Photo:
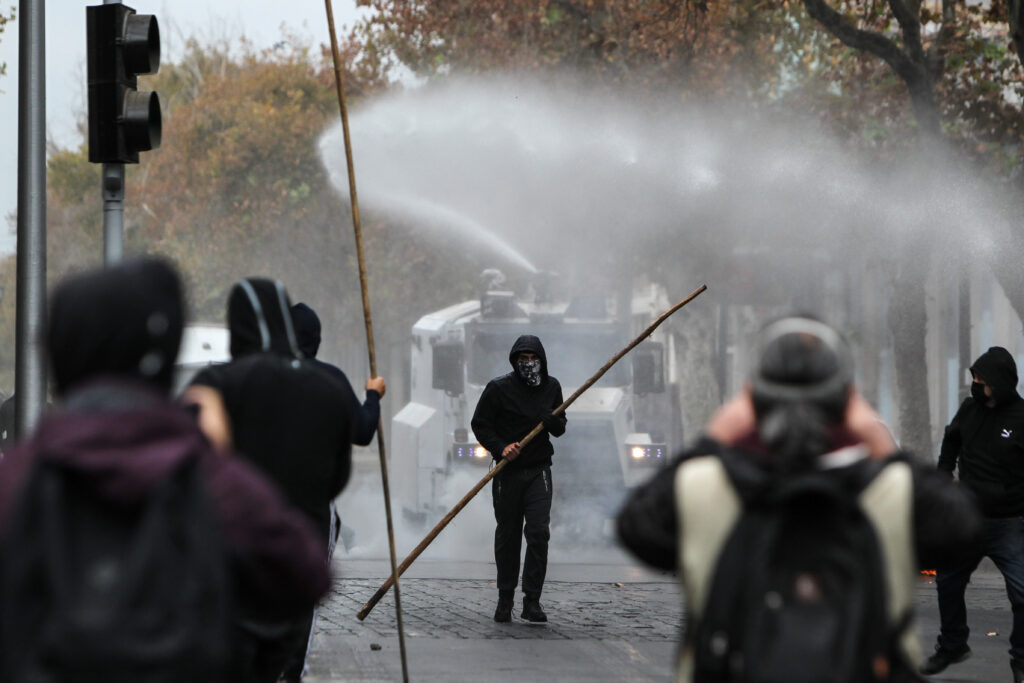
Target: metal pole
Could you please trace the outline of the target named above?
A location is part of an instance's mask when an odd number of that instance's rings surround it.
[[[15,404],[17,437],[30,433],[45,408],[47,384],[45,354],[42,338],[46,314],[46,182],[45,63],[45,0],[21,0],[19,12],[19,100],[18,155],[17,262]]]
[[[403,561],[392,575],[376,592],[357,614],[357,618],[362,621],[389,589],[397,576],[402,574],[482,488],[508,464],[508,460],[502,459],[452,508]],[[553,410],[553,414],[562,413],[624,356],[647,337],[670,316],[706,290],[706,285],[701,285],[698,289],[663,313],[654,321],[636,338],[614,356],[560,405]],[[540,422],[519,442],[521,447],[526,445],[542,431],[544,425]]]
[[[371,377],[377,376],[375,349],[365,259],[355,178],[352,148],[342,73],[331,0],[325,0],[335,75],[335,82],[340,112],[346,156],[354,234],[357,252],[359,272]],[[382,422],[378,420],[377,439],[385,509],[386,527],[389,544],[389,555],[391,571],[391,579],[394,589],[396,617],[403,681],[408,683],[409,679],[398,573],[386,456],[382,427]]]
[[[104,236],[104,263],[108,266],[123,259],[123,222],[125,187],[125,165],[121,163],[102,163],[102,172],[103,218]]]
[[[102,163],[102,172],[103,219],[104,239],[104,265],[110,265],[123,259],[123,221],[125,186],[125,168],[123,163]],[[121,4],[121,0],[103,0],[103,5]]]

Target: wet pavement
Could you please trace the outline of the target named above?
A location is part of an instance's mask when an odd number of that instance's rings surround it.
[[[521,595],[517,595],[512,624],[496,624],[492,619],[496,598],[492,562],[417,561],[401,579],[403,616],[410,681],[672,681],[673,660],[684,613],[675,576],[638,568],[618,551],[610,551],[600,562],[550,564],[542,602],[550,621],[544,625],[529,624],[520,619]],[[310,661],[309,683],[344,681],[401,681],[401,667],[393,598],[388,594],[361,623],[355,616],[389,574],[387,560],[348,560],[343,555],[335,558],[335,586],[322,608]],[[986,562],[975,574],[967,595],[973,657],[930,679],[935,681],[1011,683],[1006,642],[1012,619],[1001,576]],[[929,652],[939,627],[934,584],[923,576],[916,592],[922,643]]]

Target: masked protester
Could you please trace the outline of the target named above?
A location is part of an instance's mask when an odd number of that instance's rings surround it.
[[[938,462],[938,471],[951,478],[958,467],[960,485],[975,495],[984,516],[983,544],[961,563],[938,571],[936,582],[940,615],[940,632],[934,653],[921,668],[922,674],[935,674],[970,656],[965,598],[965,591],[971,575],[985,555],[990,557],[1004,577],[1014,617],[1010,641],[1010,665],[1015,683],[1024,682],[1024,522],[1021,517],[1024,512],[1024,400],[1017,393],[1017,369],[1011,354],[1003,347],[992,347],[978,358],[970,369],[972,374],[971,397],[965,399],[945,431]]]
[[[306,517],[290,508],[267,478],[233,454],[214,451],[191,414],[168,398],[185,315],[181,283],[175,270],[163,260],[142,257],[63,280],[53,295],[47,339],[58,403],[31,434],[11,448],[0,463],[0,541],[14,543],[13,533],[23,534],[16,548],[0,548],[0,680],[231,681],[227,659],[215,660],[221,646],[234,640],[214,626],[231,623],[224,611],[257,602],[264,611],[285,618],[303,614],[326,592],[329,582],[324,551]],[[43,481],[44,507],[32,506],[33,483]],[[189,498],[184,482],[197,477],[200,496]],[[226,573],[226,584],[216,582],[218,566]],[[28,586],[17,586],[19,574],[32,579]],[[62,565],[72,567],[71,577],[61,574]],[[212,508],[212,521],[201,514]]]
[[[493,620],[506,623],[511,620],[515,590],[519,579],[521,542],[524,535],[527,543],[522,582],[524,597],[521,618],[533,622],[547,622],[547,617],[539,603],[546,571],[553,485],[551,475],[553,448],[549,436],[561,436],[566,430],[566,416],[551,414],[563,401],[560,383],[549,375],[544,347],[536,336],[522,335],[513,345],[509,355],[512,372],[490,381],[484,389],[471,422],[472,429],[479,443],[488,450],[496,461],[503,458],[510,461],[492,481],[492,495],[496,526],[494,547],[499,597]],[[523,448],[518,442],[541,422],[545,428]]]
[[[229,293],[227,313],[232,361],[200,371],[185,392],[185,400],[200,407],[200,423],[213,443],[233,448],[277,484],[289,502],[315,523],[324,553],[330,556],[334,543],[332,503],[346,485],[350,473],[353,420],[344,386],[304,358],[298,347],[287,292],[278,281],[249,277],[234,284]],[[315,612],[312,607],[299,618],[287,620],[268,618],[256,608],[238,620],[249,654],[245,674],[251,681],[277,681],[294,652],[305,649]]]
[[[942,566],[956,561],[975,543],[981,520],[969,496],[930,469],[918,466],[897,450],[888,430],[853,388],[852,356],[838,332],[814,319],[795,317],[770,323],[761,334],[755,370],[743,392],[720,409],[697,444],[649,481],[631,492],[617,518],[618,538],[635,556],[656,567],[679,572],[688,611],[686,629],[679,657],[679,682],[784,681],[788,683],[916,681],[921,652],[913,627],[913,602],[918,566]]]

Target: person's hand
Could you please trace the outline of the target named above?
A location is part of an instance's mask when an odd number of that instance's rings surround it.
[[[741,392],[723,404],[714,414],[708,424],[706,430],[707,436],[724,445],[732,445],[755,430],[756,424],[754,409],[749,384]]]
[[[519,442],[515,442],[508,445],[503,449],[502,454],[503,458],[510,461],[515,459],[520,453],[520,446]]]
[[[895,441],[890,431],[879,415],[870,405],[856,390],[852,390],[846,411],[845,422],[847,428],[867,446],[871,457],[876,458],[883,458],[894,453],[897,449]]]
[[[379,377],[372,377],[367,379],[365,387],[367,391],[374,390],[379,394],[380,398],[384,397],[386,390],[386,384],[384,378],[377,376]]]
[[[559,426],[559,418],[552,413],[548,413],[540,417],[540,421],[545,429],[550,432]]]

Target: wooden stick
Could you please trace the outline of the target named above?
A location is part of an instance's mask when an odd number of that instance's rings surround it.
[[[662,314],[635,339],[613,357],[567,399],[552,411],[553,415],[561,413],[597,381],[626,354],[652,333],[666,319],[707,289],[706,285],[701,285],[698,289]],[[449,511],[405,559],[397,569],[397,575],[403,574],[407,569],[451,521],[488,482],[502,470],[509,461],[503,458]],[[392,571],[392,575],[363,607],[357,615],[359,620],[364,620],[369,613],[393,584],[396,572]],[[519,443],[524,446],[540,433],[544,427],[542,423],[535,426]]]
[[[342,75],[342,70],[337,41],[331,0],[325,0],[332,50],[336,87],[342,124],[351,202],[353,225],[358,258],[358,267],[361,289],[371,377],[377,377],[377,372],[371,312],[368,289],[365,256],[362,239],[361,224],[356,187],[351,139]],[[396,565],[396,555],[385,447],[382,428],[382,421],[378,418],[377,439],[384,498],[392,575],[391,579],[395,589],[396,622],[399,641],[403,681],[407,683],[409,679],[398,576]]]

